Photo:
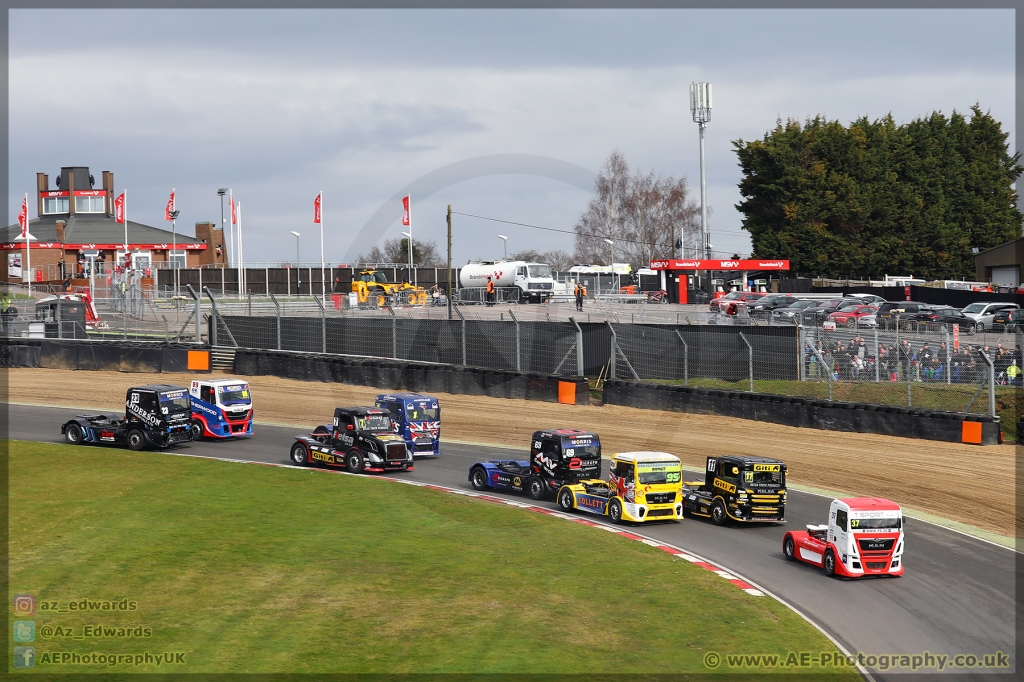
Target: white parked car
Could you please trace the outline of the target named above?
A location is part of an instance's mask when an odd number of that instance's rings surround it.
[[[1021,307],[1017,303],[997,302],[975,302],[963,308],[962,311],[966,316],[976,321],[977,325],[976,330],[981,332],[992,328],[995,314],[1000,311],[1011,308],[1017,308]]]

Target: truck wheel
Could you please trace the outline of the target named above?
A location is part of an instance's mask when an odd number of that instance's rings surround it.
[[[795,549],[794,542],[791,536],[786,536],[783,546],[783,551],[784,555],[787,560],[791,561],[795,560]]]
[[[145,437],[142,431],[138,429],[132,429],[128,432],[126,440],[128,448],[133,451],[141,451],[145,445]]]
[[[486,473],[482,467],[475,467],[471,474],[471,484],[474,489],[479,491],[487,488],[486,484],[487,478]]]
[[[724,525],[728,519],[725,508],[721,500],[717,500],[713,505],[711,511],[711,517],[714,524],[718,526]]]
[[[546,488],[542,479],[538,477],[532,477],[528,483],[528,494],[530,498],[536,501],[542,501],[546,495]]]
[[[835,555],[831,549],[828,549],[824,556],[823,565],[826,575],[830,577],[834,577],[836,573]]]
[[[357,449],[353,449],[348,452],[345,459],[347,471],[354,474],[357,473],[361,473],[363,469],[363,458],[361,453]]]
[[[306,445],[300,442],[296,442],[291,449],[290,456],[292,460],[296,465],[303,466],[308,463],[308,453]]]
[[[192,420],[190,427],[190,434],[193,441],[202,441],[204,432],[204,427],[202,422],[198,420]]]
[[[608,515],[613,524],[618,524],[622,522],[622,506],[618,499],[614,499],[610,501],[608,508]]]
[[[72,445],[78,445],[82,443],[84,439],[83,433],[81,427],[77,424],[73,423],[68,425],[65,431],[65,438],[66,442]]]
[[[558,504],[561,509],[566,512],[573,511],[575,507],[573,494],[570,489],[565,488],[559,493],[558,500]]]

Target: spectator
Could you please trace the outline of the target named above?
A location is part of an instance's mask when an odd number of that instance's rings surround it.
[[[862,375],[865,369],[865,365],[862,356],[858,355],[853,355],[850,361],[851,378],[856,380],[862,378]]]
[[[489,306],[494,305],[495,301],[495,286],[492,278],[488,275],[486,286],[486,304]]]
[[[585,289],[581,283],[578,280],[575,285],[574,292],[576,304],[576,311],[583,311],[583,301],[585,294]]]
[[[435,307],[441,306],[441,296],[439,284],[435,283],[431,289],[431,305]]]
[[[97,273],[101,275],[105,273],[105,256],[103,251],[100,251],[98,255],[95,260],[95,264],[97,269]]]
[[[1007,368],[1006,373],[1010,385],[1015,386],[1021,386],[1021,368],[1017,364],[1016,359],[1013,359]]]
[[[66,263],[62,255],[58,263],[59,279],[63,280],[67,277],[66,268]]]

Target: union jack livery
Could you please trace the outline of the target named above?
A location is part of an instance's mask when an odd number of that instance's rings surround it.
[[[390,412],[397,433],[403,437],[410,452],[415,456],[440,456],[440,436],[441,416],[439,400],[435,397],[416,393],[391,393],[377,395],[375,406],[386,409]]]

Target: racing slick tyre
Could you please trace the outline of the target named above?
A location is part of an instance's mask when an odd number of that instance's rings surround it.
[[[543,480],[538,477],[533,477],[528,482],[527,491],[530,498],[536,501],[543,501],[546,495],[546,489]]]
[[[792,537],[787,536],[784,541],[783,548],[783,552],[786,559],[790,561],[795,561],[795,549],[794,542]]]
[[[127,447],[133,451],[139,451],[143,449],[145,445],[145,437],[142,431],[138,429],[131,429],[128,433],[126,439]]]
[[[569,512],[574,510],[575,506],[573,493],[568,489],[563,489],[558,496],[558,506],[562,511]]]
[[[828,577],[835,577],[836,573],[835,554],[830,548],[825,553],[823,561],[823,567],[825,572]]]
[[[204,431],[204,426],[202,422],[198,420],[193,420],[190,424],[190,434],[193,441],[200,441],[203,439]]]
[[[486,489],[487,476],[485,470],[480,467],[475,467],[471,473],[470,480],[472,487],[476,490],[481,491]]]
[[[303,466],[309,464],[309,459],[308,450],[305,444],[297,441],[292,447],[290,453],[290,458],[296,465]]]
[[[81,426],[77,424],[73,423],[68,425],[65,431],[65,438],[66,442],[72,445],[78,445],[82,444],[84,437]]]
[[[346,469],[349,472],[354,474],[363,472],[363,458],[361,453],[356,449],[352,449],[347,454],[345,459]]]
[[[620,524],[622,521],[622,506],[618,499],[614,499],[609,502],[608,511],[609,519],[615,524]]]
[[[711,511],[711,518],[713,523],[717,526],[721,526],[725,524],[728,519],[725,507],[721,500],[717,500],[712,506]]]

